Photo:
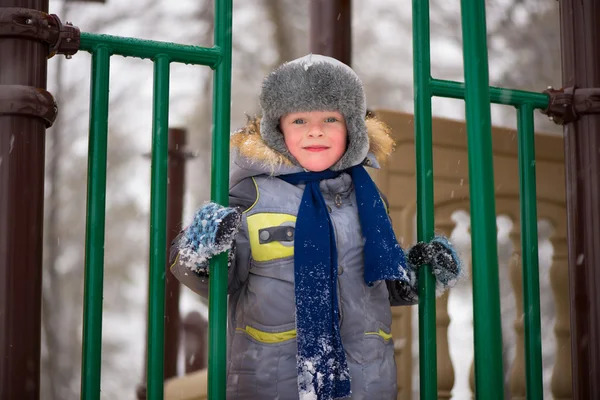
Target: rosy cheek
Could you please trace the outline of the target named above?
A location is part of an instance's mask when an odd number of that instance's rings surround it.
[[[294,135],[290,134],[291,135],[286,135],[284,138],[286,146],[289,152],[295,157],[297,156],[298,152],[299,145],[297,145],[298,141]]]
[[[346,146],[347,139],[345,134],[340,134],[337,138],[336,145],[339,151],[343,152],[345,150]]]

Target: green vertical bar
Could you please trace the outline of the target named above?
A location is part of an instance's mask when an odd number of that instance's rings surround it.
[[[86,236],[85,263],[82,362],[81,399],[88,400],[100,399],[101,352],[102,342],[102,312],[104,257],[106,188],[107,144],[109,94],[109,79],[110,53],[106,47],[99,46],[92,53],[92,61],[90,105],[90,128],[89,137]]]
[[[504,399],[501,325],[499,291],[496,215],[495,210],[494,184],[488,64],[486,37],[485,2],[481,0],[461,0],[465,78],[465,92],[468,146],[472,244],[474,307],[475,374],[476,386],[476,399]]]
[[[430,51],[430,25],[429,0],[413,0],[413,37],[415,138],[416,147],[417,211],[417,233],[419,241],[429,241],[434,235],[434,216],[433,203],[434,195],[433,172],[432,137],[432,123]],[[431,270],[429,266],[419,270],[419,341],[420,373],[420,398],[427,400],[437,399],[436,331],[435,286],[435,281]]]
[[[164,267],[166,260],[166,222],[167,200],[168,148],[169,79],[170,61],[166,56],[158,55],[154,61],[153,127],[151,179],[150,257],[148,323],[148,334],[147,396],[148,400],[162,400],[164,395],[163,391],[164,351],[164,307],[165,298]]]
[[[543,399],[540,306],[538,244],[536,190],[535,141],[533,107],[529,104],[523,104],[518,110],[519,162],[520,184],[521,232],[522,248],[523,303],[525,330],[525,350],[527,399],[534,400]]]
[[[214,73],[213,94],[213,128],[212,151],[211,186],[211,199],[215,202],[227,206],[229,202],[229,152],[231,85],[232,8],[232,0],[217,0],[215,4],[215,45],[221,49],[222,58]],[[227,254],[223,253],[211,261],[211,277],[209,285],[209,343],[208,366],[208,400],[221,400],[226,398],[226,356],[227,302],[227,283],[228,277]]]

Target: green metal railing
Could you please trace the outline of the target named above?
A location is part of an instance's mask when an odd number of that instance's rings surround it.
[[[88,173],[83,340],[81,398],[87,400],[100,399],[100,389],[102,330],[102,306],[104,263],[105,205],[107,159],[109,70],[111,56],[116,55],[149,59],[154,63],[153,122],[152,145],[149,298],[148,316],[147,375],[147,399],[154,400],[163,399],[164,317],[165,289],[167,182],[169,95],[170,64],[174,62],[208,66],[214,69],[212,167],[211,200],[224,205],[228,204],[229,139],[230,123],[232,0],[215,1],[215,46],[209,48],[103,35],[82,33],[80,49],[92,53],[92,65]],[[209,309],[209,399],[225,399],[227,265],[227,255],[222,255],[212,262],[211,271]]]
[[[515,106],[518,119],[519,156],[527,390],[527,399],[542,399],[541,355],[534,133],[533,111],[548,106],[548,97],[543,94],[501,88],[489,87],[484,0],[462,0],[465,84],[431,78],[429,0],[413,0],[413,25],[416,151],[417,155],[417,215],[418,239],[425,242],[433,237],[435,225],[433,207],[434,182],[432,144],[432,96],[463,99],[466,103],[471,211],[474,304],[476,397],[484,399],[504,399],[495,207],[493,178],[490,103]],[[114,55],[151,59],[154,64],[153,137],[152,144],[150,256],[148,330],[147,397],[152,400],[163,399],[164,285],[164,267],[166,259],[166,202],[170,63],[176,62],[208,66],[214,69],[211,199],[223,205],[228,203],[229,130],[231,90],[231,30],[232,0],[219,0],[215,6],[215,47],[208,48],[85,33],[81,34],[81,49],[92,53],[92,64],[86,241],[83,343],[81,398],[87,400],[99,399],[101,355],[106,173],[108,124],[109,58]],[[223,253],[211,263],[209,311],[209,399],[216,400],[225,399],[227,256]],[[437,399],[435,282],[429,268],[420,270],[419,305],[421,399]]]
[[[548,97],[544,94],[523,91],[489,87],[486,35],[485,4],[483,0],[461,0],[465,84],[431,78],[429,0],[413,0],[413,41],[414,63],[415,124],[417,167],[417,212],[418,240],[428,241],[434,236],[432,129],[432,96],[465,99],[468,145],[474,305],[475,374],[476,399],[504,399],[504,374],[503,369],[497,247],[490,103],[510,105],[517,109],[522,245],[527,399],[543,399],[541,349],[538,250],[534,132],[533,115],[534,109],[548,107]],[[435,286],[433,277],[428,268],[420,271],[419,282],[419,317],[420,389],[421,399],[437,400],[437,381],[435,315]]]

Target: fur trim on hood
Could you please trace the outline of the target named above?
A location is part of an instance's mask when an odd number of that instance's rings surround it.
[[[283,166],[290,167],[294,165],[286,156],[270,147],[263,141],[260,131],[260,118],[250,118],[246,126],[233,134],[230,139],[231,148],[240,156],[253,162],[261,164],[267,169],[274,171]],[[369,153],[374,156],[378,164],[383,164],[394,150],[395,144],[391,134],[391,128],[383,122],[374,117],[368,117],[365,121],[367,129],[369,141]]]

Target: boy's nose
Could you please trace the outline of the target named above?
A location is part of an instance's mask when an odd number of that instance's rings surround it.
[[[308,134],[312,137],[319,137],[323,136],[323,133],[321,129],[317,126],[314,126],[310,128]]]

